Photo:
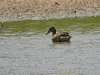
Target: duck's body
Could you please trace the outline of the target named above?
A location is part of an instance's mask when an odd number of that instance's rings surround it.
[[[68,32],[57,33],[56,35],[56,29],[54,27],[50,27],[52,28],[49,28],[48,33],[46,35],[51,32],[52,32],[52,37],[51,38],[53,42],[70,42],[70,38],[73,36],[69,36]]]

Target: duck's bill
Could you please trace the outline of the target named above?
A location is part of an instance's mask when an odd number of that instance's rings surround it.
[[[46,35],[50,33],[49,30],[46,34]]]

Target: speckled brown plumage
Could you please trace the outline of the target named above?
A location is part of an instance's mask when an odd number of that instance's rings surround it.
[[[56,33],[56,29],[53,27],[49,28],[49,29],[46,35],[51,32],[52,32],[52,37],[51,38],[53,42],[70,42],[70,38],[73,37],[69,35],[68,32],[66,32]]]

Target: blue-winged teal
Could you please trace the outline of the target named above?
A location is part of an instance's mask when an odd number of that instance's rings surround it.
[[[51,32],[52,32],[52,37],[51,38],[53,42],[70,42],[70,38],[73,37],[69,35],[68,32],[66,32],[56,33],[56,29],[53,27],[49,28],[49,29],[46,35]]]

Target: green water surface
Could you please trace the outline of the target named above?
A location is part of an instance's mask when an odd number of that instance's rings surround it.
[[[22,34],[20,33],[27,32],[34,32],[34,34],[41,33],[45,34],[43,33],[45,32],[49,29],[48,28],[53,26],[57,29],[57,33],[58,32],[68,31],[66,32],[76,31],[82,33],[88,33],[88,31],[97,30],[99,30],[100,28],[100,16],[95,17],[93,16],[91,17],[84,17],[78,18],[80,17],[70,18],[56,19],[42,20],[31,20],[17,21],[3,22],[5,23],[0,22],[0,25],[4,25],[3,28],[4,29],[8,31],[11,30],[9,33],[16,33],[18,32],[20,36]]]

